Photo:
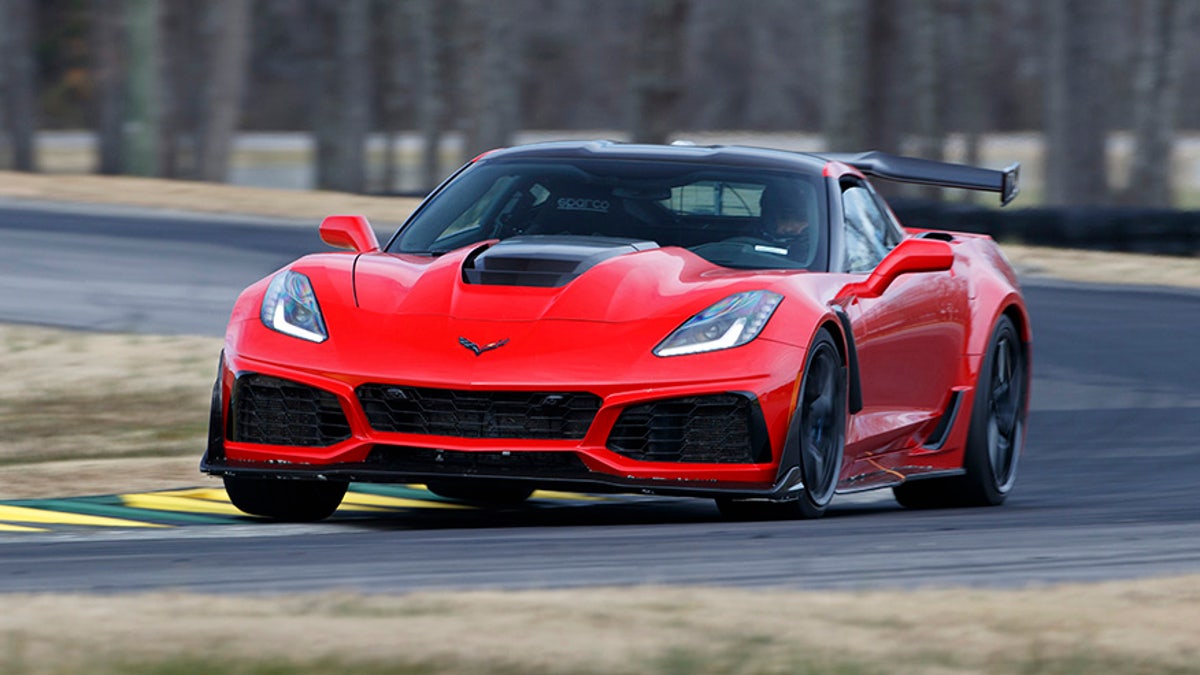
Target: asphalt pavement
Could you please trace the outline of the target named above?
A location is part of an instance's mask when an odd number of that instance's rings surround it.
[[[0,534],[0,591],[115,591],[172,588],[205,591],[267,592],[341,588],[388,592],[429,588],[516,588],[645,583],[854,588],[966,585],[1003,586],[1200,572],[1200,337],[1200,292],[1062,283],[1030,279],[1025,287],[1034,329],[1034,383],[1028,442],[1015,492],[1002,508],[919,511],[902,510],[886,492],[836,498],[827,517],[819,521],[727,523],[709,501],[629,496],[600,502],[546,503],[504,512],[402,511],[311,526],[258,522],[160,530],[87,530],[41,534]],[[71,209],[8,202],[0,205],[0,320],[104,330],[219,335],[239,289],[300,255],[322,249],[315,224],[159,212]]]

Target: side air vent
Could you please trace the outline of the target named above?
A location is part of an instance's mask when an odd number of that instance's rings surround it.
[[[468,284],[540,287],[562,287],[597,264],[620,255],[658,248],[657,244],[651,241],[606,237],[561,235],[528,235],[504,240],[484,250],[464,262],[463,279]]]

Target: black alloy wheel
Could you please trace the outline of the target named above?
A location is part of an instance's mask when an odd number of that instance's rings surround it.
[[[845,369],[839,352],[830,334],[822,328],[809,348],[792,430],[798,431],[799,453],[799,467],[804,488],[796,499],[785,501],[718,499],[717,504],[723,515],[732,519],[815,518],[822,516],[835,493],[843,462],[848,407]]]
[[[912,508],[930,508],[964,506],[994,506],[1004,503],[1016,480],[1018,464],[1024,441],[1028,402],[1028,362],[1025,348],[1011,319],[1002,315],[994,328],[978,378],[963,465],[964,473],[960,476],[913,481],[893,488],[896,498],[902,505]]]
[[[969,502],[981,505],[998,505],[1004,501],[1016,480],[1017,468],[1024,437],[1024,427],[1027,411],[1027,373],[1023,346],[1010,319],[1002,317],[995,330],[980,379],[980,390],[975,408],[965,464]]]

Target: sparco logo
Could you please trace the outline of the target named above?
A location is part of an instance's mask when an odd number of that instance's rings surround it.
[[[559,198],[557,201],[557,209],[569,211],[587,211],[603,213],[608,213],[610,206],[609,200],[584,198]]]

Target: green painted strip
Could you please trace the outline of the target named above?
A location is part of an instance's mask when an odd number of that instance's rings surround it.
[[[460,503],[454,500],[449,500],[438,496],[424,489],[417,489],[400,484],[381,484],[351,483],[350,491],[382,496],[435,502],[454,503]]]
[[[3,503],[13,505],[63,512],[118,518],[146,522],[168,524],[228,524],[240,521],[234,517],[219,517],[207,515],[138,509],[121,505],[119,496],[105,496],[68,499],[24,500]]]

